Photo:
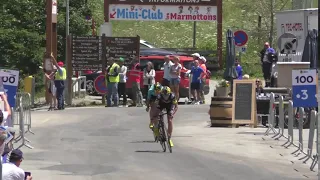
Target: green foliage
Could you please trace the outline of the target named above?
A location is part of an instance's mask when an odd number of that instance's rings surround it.
[[[38,67],[42,64],[42,56],[45,49],[45,0],[1,0],[0,13],[0,63],[1,67],[20,70],[22,78],[29,75],[35,75],[36,79],[37,89],[41,89],[43,74]],[[270,41],[274,46],[275,38],[275,21],[272,23],[276,11],[283,10],[291,8],[291,0],[262,0],[258,1],[246,0],[223,0],[223,32],[230,28],[234,31],[240,29],[245,30],[249,35],[248,50],[246,54],[242,55],[241,62],[245,74],[249,74],[252,77],[257,76],[261,76],[261,69],[257,53],[262,47],[263,42]],[[133,36],[140,35],[142,39],[149,41],[159,47],[192,47],[193,41],[193,22],[154,22],[132,21],[116,21],[112,22],[113,28],[113,36]],[[70,0],[70,33],[76,35],[91,35],[91,23],[86,22],[86,16],[93,17],[96,22],[97,31],[104,20],[103,9],[103,0]],[[215,22],[197,22],[196,35],[196,45],[198,49],[216,50],[217,27]],[[58,3],[58,60],[65,61],[66,17],[66,9],[63,5],[65,0],[60,0]],[[220,76],[224,69],[212,73],[216,76]],[[258,20],[259,14],[262,18],[261,27],[258,27]],[[223,38],[224,43],[225,45],[225,38]]]
[[[224,79],[219,82],[217,87],[229,87],[230,86],[230,82]]]
[[[69,12],[70,16],[69,23],[69,30],[70,34],[75,35],[91,35],[91,23],[87,22],[86,19],[88,17],[92,18],[93,17],[93,13],[97,7],[93,5],[90,5],[89,2],[94,2],[96,1],[91,1],[87,2],[87,0],[70,0],[69,5]],[[65,61],[66,39],[66,7],[64,7],[64,5],[63,1],[58,1],[58,38],[58,61]]]
[[[38,90],[43,89],[43,74],[39,68],[42,64],[42,57],[45,50],[45,26],[46,20],[45,1],[41,0],[13,0],[7,1],[1,0],[0,13],[0,62],[1,66],[10,69],[19,69],[21,79],[30,75],[34,75],[36,79],[36,89]],[[86,35],[90,32],[91,24],[88,26],[85,18],[87,16],[92,16],[93,9],[90,8],[89,4],[85,4],[86,0],[70,0],[70,33],[77,35]],[[65,9],[63,6],[63,1],[59,1],[58,8],[58,36],[57,34],[58,42],[58,60],[64,61],[65,57],[65,40],[66,36],[65,29],[66,31],[65,20]],[[23,81],[20,79],[20,87],[23,88]]]

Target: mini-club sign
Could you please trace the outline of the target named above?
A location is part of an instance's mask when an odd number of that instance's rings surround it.
[[[317,99],[316,94],[317,96],[317,85],[316,87],[317,81],[316,83],[317,74],[316,69],[302,69],[298,70],[292,70],[292,92],[293,106],[296,107],[316,107],[318,106]]]
[[[134,5],[120,4],[116,5],[112,3],[109,7],[109,16],[110,20],[132,20],[155,21],[217,21],[217,6],[195,6],[175,5],[171,6],[161,5]]]
[[[193,5],[206,6],[204,5],[216,6],[217,4],[217,0],[109,0],[110,4],[127,4],[146,5]]]

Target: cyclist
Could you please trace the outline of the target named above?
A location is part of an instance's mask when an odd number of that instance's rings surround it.
[[[156,122],[158,119],[159,114],[165,109],[167,111],[168,127],[168,135],[170,146],[173,146],[173,143],[171,139],[172,132],[173,128],[173,124],[172,122],[174,113],[176,112],[178,107],[177,105],[178,103],[174,94],[175,93],[172,93],[170,88],[166,86],[164,86],[161,91],[161,92],[157,97],[156,102],[157,108],[157,112],[153,114],[152,120]]]
[[[156,84],[152,85],[148,91],[147,96],[146,103],[146,107],[147,105],[146,111],[149,112],[150,120],[149,128],[152,129],[153,129],[154,125],[154,122],[152,120],[152,114],[155,110],[156,112],[156,107],[154,103],[157,98],[157,97],[160,93],[162,88],[162,86],[158,81]]]

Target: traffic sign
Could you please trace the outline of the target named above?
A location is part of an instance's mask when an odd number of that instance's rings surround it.
[[[105,77],[104,75],[100,75],[95,79],[94,83],[94,87],[98,93],[102,94],[106,94],[107,92],[107,88],[105,82]]]
[[[292,92],[293,106],[296,107],[316,107],[318,106],[317,99],[317,74],[316,69],[302,69],[298,70],[292,70]]]
[[[248,37],[247,33],[241,30],[237,30],[239,31],[234,32],[235,45],[238,46],[244,46],[248,41]]]
[[[4,91],[7,94],[8,102],[10,106],[11,107],[15,107],[16,99],[16,95],[18,87],[19,75],[19,71],[15,70],[13,70],[1,69],[0,72],[1,76],[0,81],[1,86],[0,91]],[[9,75],[5,75],[5,73],[7,74]]]

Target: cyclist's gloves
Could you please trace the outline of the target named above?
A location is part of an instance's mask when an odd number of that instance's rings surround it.
[[[174,110],[170,110],[170,113],[169,111],[168,115],[173,116]]]

